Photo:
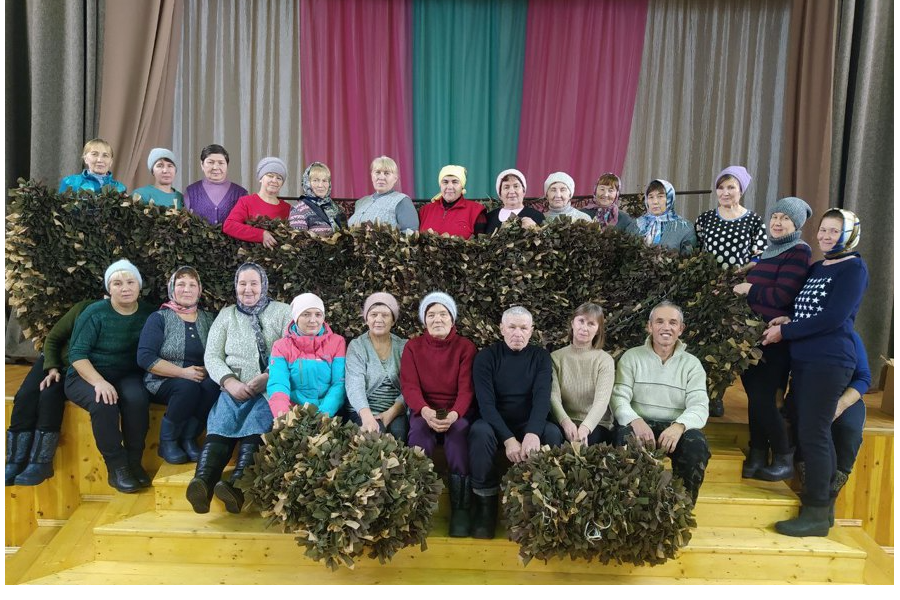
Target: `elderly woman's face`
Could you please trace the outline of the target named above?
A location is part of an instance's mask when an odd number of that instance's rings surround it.
[[[577,315],[572,322],[572,335],[573,345],[578,348],[586,348],[591,346],[596,335],[599,329],[599,323],[592,315]]]
[[[570,202],[572,194],[567,185],[560,182],[555,182],[549,187],[546,195],[550,208],[558,210],[566,208]]]
[[[605,208],[611,207],[618,197],[618,191],[614,185],[607,185],[599,184],[595,190],[595,201],[600,207]]]
[[[500,198],[503,203],[503,207],[508,210],[515,210],[523,207],[525,190],[518,178],[512,175],[505,177],[501,183],[500,188]]]
[[[173,288],[173,294],[175,302],[180,305],[188,307],[196,305],[199,300],[200,294],[200,284],[195,278],[189,275],[184,275],[176,279]]]
[[[371,173],[371,178],[373,187],[377,193],[386,193],[392,190],[398,181],[398,176],[396,172],[382,167],[374,169]]]
[[[440,304],[433,304],[426,310],[425,317],[425,324],[428,332],[433,338],[440,339],[446,338],[450,331],[453,324],[451,315],[447,308]]]
[[[829,217],[821,220],[817,235],[817,241],[820,249],[823,253],[831,251],[838,242],[842,233],[844,224],[842,220],[834,217]]]
[[[262,288],[262,281],[259,273],[253,269],[246,269],[239,274],[236,289],[237,296],[241,303],[247,306],[253,306],[257,304],[261,298]]]
[[[266,173],[260,180],[260,195],[264,194],[270,196],[277,196],[284,183],[284,179],[279,174],[273,173]]]
[[[667,197],[664,191],[654,190],[647,194],[646,198],[648,207],[648,211],[651,215],[660,216],[666,212]]]
[[[173,183],[177,169],[173,163],[167,159],[159,159],[153,166],[153,174],[156,184],[168,186]]]
[[[102,146],[92,146],[83,156],[83,160],[89,172],[98,175],[104,175],[111,170],[113,159],[110,149]]]
[[[324,171],[318,170],[311,170],[309,177],[309,181],[311,189],[318,198],[322,199],[326,197],[330,186],[330,178]]]
[[[725,177],[718,185],[716,191],[718,204],[721,208],[730,209],[734,208],[738,206],[742,195],[740,185],[738,181],[731,177]]]
[[[796,227],[792,220],[784,213],[777,212],[772,214],[769,224],[769,231],[772,237],[777,239],[795,232],[796,231]]]
[[[200,164],[205,177],[211,182],[216,183],[222,183],[227,179],[228,165],[224,154],[211,154]]]
[[[458,177],[451,175],[447,175],[441,179],[440,185],[442,197],[443,200],[449,203],[455,201],[461,197],[462,193],[462,184]]]
[[[140,289],[140,284],[133,274],[125,271],[121,271],[111,276],[108,284],[109,292],[112,304],[119,306],[128,306],[133,305],[137,301]]]
[[[301,334],[306,335],[316,335],[321,329],[324,322],[324,314],[319,308],[310,308],[303,311],[296,319],[296,325]]]
[[[371,307],[366,316],[366,323],[370,332],[376,336],[387,335],[391,330],[394,321],[393,314],[389,308],[383,304],[376,304]]]

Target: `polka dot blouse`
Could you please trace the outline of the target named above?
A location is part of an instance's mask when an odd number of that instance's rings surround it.
[[[701,250],[712,253],[725,269],[729,266],[739,267],[750,262],[751,257],[763,251],[767,245],[766,229],[760,216],[749,210],[742,216],[731,220],[720,217],[716,208],[703,213],[698,217],[695,227]]]

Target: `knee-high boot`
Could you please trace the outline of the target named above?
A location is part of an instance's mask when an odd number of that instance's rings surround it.
[[[451,514],[449,526],[449,536],[454,537],[469,537],[471,528],[470,521],[470,506],[472,493],[470,477],[455,473],[449,473],[449,489],[451,505]]]
[[[471,516],[471,537],[481,539],[492,539],[495,534],[498,510],[498,495],[484,496],[473,493],[472,498],[472,504],[473,508]]]
[[[53,464],[53,459],[58,445],[60,432],[36,431],[29,464],[15,479],[15,485],[35,486],[54,475]]]
[[[240,513],[244,503],[244,496],[242,491],[235,485],[243,474],[245,468],[252,464],[255,452],[260,446],[256,443],[243,443],[239,445],[238,450],[235,467],[228,481],[219,481],[215,486],[214,490],[215,496],[223,502],[228,512],[235,514]]]
[[[28,459],[34,436],[34,431],[23,431],[15,432],[7,430],[6,435],[6,448],[5,485],[10,486],[15,485],[15,479],[27,466]]]
[[[199,457],[194,477],[189,484],[186,491],[186,497],[196,513],[208,513],[215,485],[219,481],[230,456],[230,450],[227,444],[219,442],[211,442],[207,441],[203,447]]]

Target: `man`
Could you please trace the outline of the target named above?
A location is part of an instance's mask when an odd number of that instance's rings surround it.
[[[624,353],[618,363],[611,404],[617,422],[628,427],[640,443],[663,449],[670,455],[674,474],[682,479],[695,504],[710,455],[706,439],[700,430],[706,423],[709,413],[705,371],[697,358],[686,351],[686,346],[678,339],[684,330],[683,314],[679,306],[664,300],[652,309],[647,326],[649,335],[643,346],[630,349]]]
[[[519,463],[543,444],[561,445],[563,441],[562,431],[549,420],[552,367],[549,352],[541,347],[528,345],[533,331],[533,319],[531,313],[520,305],[509,309],[503,314],[500,329],[503,339],[483,349],[476,355],[473,366],[473,378],[476,398],[480,412],[480,419],[474,422],[469,431],[469,454],[474,506],[471,532],[472,538],[493,539],[497,516],[497,498],[499,491],[499,477],[494,463],[499,443],[503,444],[506,458],[512,463]]]

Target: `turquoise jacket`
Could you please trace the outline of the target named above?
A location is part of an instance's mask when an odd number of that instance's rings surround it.
[[[68,176],[62,179],[59,189],[59,193],[63,193],[70,188],[77,193],[78,192],[84,190],[95,192],[100,192],[102,187],[107,186],[113,186],[118,192],[126,192],[126,187],[120,182],[116,181],[113,177],[111,172],[107,172],[104,176],[99,176],[85,169],[82,173]]]

